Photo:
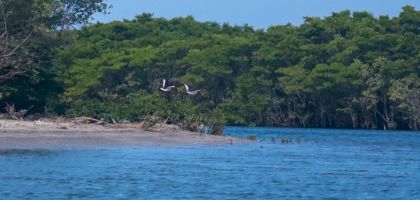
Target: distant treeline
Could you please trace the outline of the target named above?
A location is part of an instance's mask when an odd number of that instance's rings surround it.
[[[6,82],[0,90],[9,91],[2,101],[16,104],[22,108],[35,105],[34,111],[70,116],[90,116],[110,121],[130,120],[128,121],[157,120],[194,126],[199,123],[216,124],[292,127],[387,129],[420,129],[420,11],[406,5],[398,17],[391,18],[386,16],[374,17],[371,13],[343,11],[324,18],[306,17],[303,25],[295,26],[290,24],[270,27],[266,30],[256,30],[249,26],[235,26],[210,22],[198,22],[191,17],[167,19],[154,17],[150,14],[139,15],[134,19],[86,26],[79,30],[61,30],[61,48],[56,48],[43,69],[36,72],[37,82],[25,75]],[[158,89],[165,78],[169,84],[178,86],[178,93],[164,93]],[[192,89],[204,89],[202,96],[187,96],[182,83],[188,83]]]

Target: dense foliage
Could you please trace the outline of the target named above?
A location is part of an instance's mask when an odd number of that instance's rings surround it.
[[[53,50],[58,47],[69,43],[74,37],[68,30],[73,26],[77,26],[87,23],[93,13],[106,11],[107,5],[101,0],[93,0],[89,1],[81,0],[0,0],[0,100],[4,108],[4,102],[13,103],[22,107],[30,105],[35,105],[34,111],[42,112],[47,100],[52,93],[56,93],[60,91],[61,85],[55,82],[51,60]]]
[[[77,32],[76,41],[67,47],[57,49],[54,58],[55,79],[64,90],[57,98],[47,103],[46,111],[71,116],[87,115],[108,120],[122,120],[137,121],[157,118],[169,122],[189,125],[202,122],[214,125],[226,124],[293,127],[420,129],[420,12],[407,5],[398,17],[391,18],[386,16],[376,17],[367,12],[342,11],[325,18],[307,17],[302,25],[294,26],[290,24],[270,27],[266,30],[256,30],[248,26],[233,26],[209,22],[197,22],[191,17],[168,19],[156,18],[149,14],[139,15],[135,19],[88,26]],[[178,86],[178,93],[163,93],[159,89],[163,78]],[[194,89],[203,89],[204,93],[199,96],[186,96],[182,83],[187,83]]]

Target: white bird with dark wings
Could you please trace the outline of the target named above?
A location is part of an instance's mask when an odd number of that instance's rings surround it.
[[[201,91],[202,90],[189,91],[189,88],[187,84],[184,84],[184,85],[186,89],[186,93],[190,95],[196,95],[200,93]]]
[[[166,85],[166,79],[163,79],[163,83],[161,88],[160,89],[161,91],[166,92],[170,92],[177,87],[174,86],[171,86],[165,87]]]

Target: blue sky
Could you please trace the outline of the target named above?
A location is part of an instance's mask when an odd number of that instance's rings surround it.
[[[322,17],[330,15],[331,13],[347,9],[354,11],[368,11],[376,15],[385,15],[394,16],[398,15],[404,5],[411,5],[416,7],[416,9],[420,9],[420,0],[286,0],[186,0],[108,0],[107,2],[113,5],[109,15],[95,14],[95,21],[106,22],[115,20],[130,19],[137,15],[145,12],[152,13],[157,17],[171,18],[175,17],[192,15],[196,20],[203,21],[213,21],[221,23],[237,24],[239,25],[248,24],[256,28],[266,28],[271,25],[283,25],[289,22],[296,25],[302,24],[304,16],[317,16]]]

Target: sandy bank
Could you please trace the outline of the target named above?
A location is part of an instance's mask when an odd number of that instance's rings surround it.
[[[0,149],[50,148],[91,148],[114,147],[161,146],[174,146],[197,145],[204,145],[235,144],[248,142],[243,139],[225,136],[218,136],[208,135],[182,130],[169,126],[165,128],[160,127],[156,127],[155,131],[146,131],[142,129],[137,124],[113,125],[78,124],[66,121],[60,122],[48,120],[44,121],[28,121],[0,120]]]

